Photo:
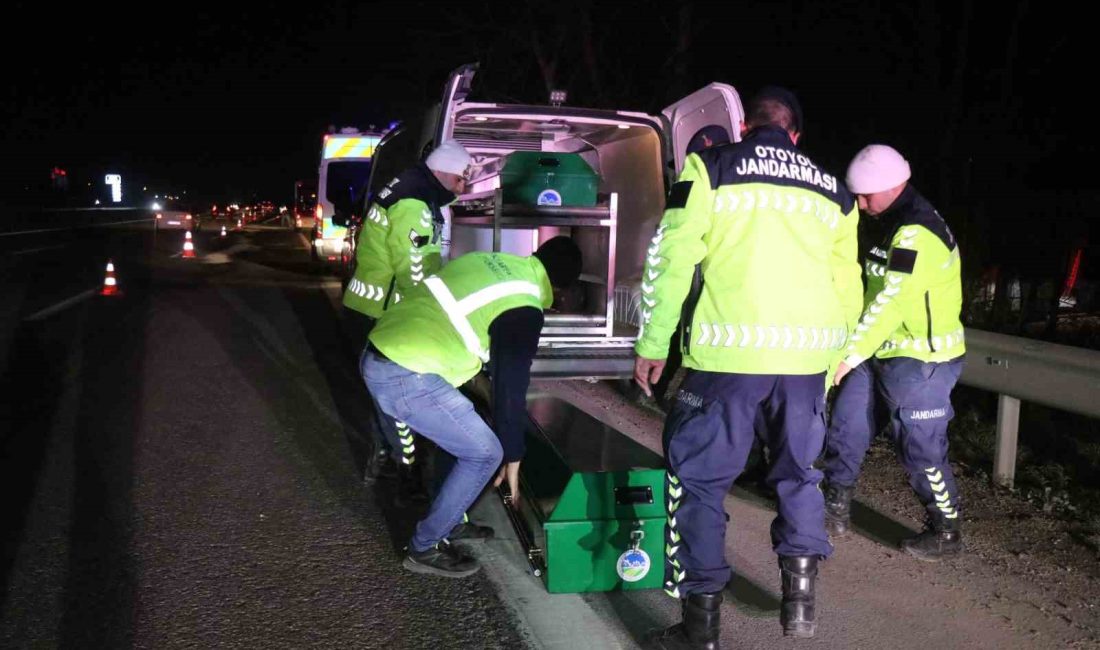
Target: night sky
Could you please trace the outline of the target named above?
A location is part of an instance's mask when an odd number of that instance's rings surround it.
[[[787,85],[800,95],[807,118],[803,148],[841,176],[851,154],[872,140],[894,145],[912,161],[916,184],[946,213],[957,213],[960,228],[988,228],[1010,206],[1023,214],[1064,198],[1063,213],[1096,213],[1095,144],[1088,125],[1091,105],[1083,101],[1096,57],[1089,25],[1045,2],[736,2],[717,8],[698,2],[588,3],[564,0],[552,2],[467,3],[309,3],[292,13],[264,3],[243,9],[176,3],[103,9],[97,4],[16,3],[5,12],[7,28],[1,190],[16,201],[47,182],[54,165],[67,169],[75,187],[112,170],[160,189],[217,200],[259,198],[288,203],[293,181],[315,172],[322,134],[329,125],[385,125],[437,101],[448,71],[466,62],[481,61],[474,99],[545,102],[547,80],[569,91],[569,105],[654,111],[710,81],[728,81],[746,97],[766,82]],[[22,30],[37,46],[17,46],[11,30]]]

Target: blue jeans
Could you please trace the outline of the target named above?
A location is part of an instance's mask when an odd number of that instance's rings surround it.
[[[375,453],[384,451],[390,454],[396,462],[400,463],[402,446],[394,419],[383,412],[374,398],[368,391],[368,395],[374,412],[373,425],[371,433]],[[377,320],[350,309],[344,309],[347,315],[357,327],[364,331],[364,342],[373,329]],[[363,361],[363,357],[370,342],[366,342],[359,360],[361,368]]]
[[[496,435],[475,411],[472,403],[455,388],[438,375],[416,373],[368,351],[362,356],[361,373],[368,388],[384,413],[405,423],[454,457],[456,462],[433,501],[425,518],[418,523],[410,544],[411,550],[421,552],[434,546],[458,524],[499,466],[502,458],[502,448]]]
[[[394,418],[383,412],[373,394],[368,390],[368,397],[371,403],[374,414],[374,425],[371,429],[374,446],[374,453],[384,452],[390,455],[396,463],[401,464],[401,451],[402,447]],[[365,348],[360,357],[360,367],[362,368],[364,357],[369,352]]]

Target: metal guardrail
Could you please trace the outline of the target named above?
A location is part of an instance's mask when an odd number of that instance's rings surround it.
[[[1020,402],[1027,401],[1100,419],[1100,352],[967,328],[966,332],[967,358],[961,382],[967,385],[998,393],[998,407],[994,479],[996,483],[1009,487],[1014,484],[1019,422]]]
[[[95,227],[139,221],[153,221],[154,212],[147,208],[94,207],[90,208],[22,209],[0,214],[0,236],[36,233],[78,228]]]

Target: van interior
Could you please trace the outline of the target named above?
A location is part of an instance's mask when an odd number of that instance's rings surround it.
[[[574,238],[585,257],[580,287],[557,298],[554,311],[549,313],[546,334],[633,336],[635,317],[613,307],[616,302],[631,307],[617,297],[636,295],[644,265],[645,251],[663,212],[665,191],[663,144],[651,117],[589,111],[577,115],[522,113],[516,108],[479,111],[472,106],[456,115],[454,135],[474,156],[474,169],[466,192],[452,207],[450,256],[494,249],[493,212],[509,153],[528,152],[578,154],[598,176],[596,207],[539,209],[534,206],[503,205],[497,215],[523,215],[527,218],[508,219],[499,234],[499,250],[527,256],[542,242],[560,234]]]

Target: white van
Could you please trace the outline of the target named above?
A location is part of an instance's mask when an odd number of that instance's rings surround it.
[[[406,167],[423,158],[439,142],[452,137],[462,143],[474,157],[474,171],[466,193],[445,211],[444,257],[454,258],[466,252],[494,250],[529,256],[543,241],[561,234],[572,236],[584,254],[584,267],[578,291],[547,312],[539,353],[532,370],[534,376],[570,378],[623,378],[631,376],[639,310],[643,309],[643,273],[646,251],[664,209],[666,190],[682,166],[688,142],[703,126],[722,125],[734,140],[739,140],[744,111],[737,91],[729,85],[713,83],[666,108],[661,115],[559,106],[467,102],[478,64],[469,64],[457,69],[446,82],[441,103],[419,120],[408,121],[387,134],[378,145],[370,183],[371,195]],[[556,192],[540,193],[537,201],[516,202],[508,184],[509,154],[538,151],[537,164],[547,164],[546,177],[553,177],[553,166],[582,159],[597,177],[594,197],[571,206]]]
[[[347,233],[346,224],[354,210],[354,206],[363,200],[367,183],[370,177],[374,152],[383,134],[375,132],[362,132],[353,127],[345,127],[337,133],[326,134],[323,138],[316,190],[315,218],[311,236],[312,256],[315,261],[338,264],[346,261],[347,250],[345,244]]]

